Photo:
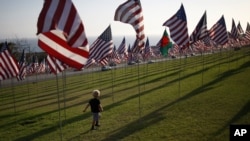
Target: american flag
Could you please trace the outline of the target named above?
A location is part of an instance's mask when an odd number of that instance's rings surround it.
[[[149,44],[149,39],[147,38],[145,46],[144,57],[146,59],[152,55],[152,50]]]
[[[37,68],[37,73],[45,73],[46,66],[45,61],[45,59],[43,59],[40,63],[38,67]]]
[[[231,33],[230,34],[231,38],[236,39],[237,39],[239,34],[238,35],[238,31],[235,24],[234,19],[232,19],[232,24]]]
[[[26,67],[27,67],[25,59],[25,54],[24,49],[22,53],[22,54],[18,63],[19,65],[20,70],[18,76],[17,74],[17,79],[18,81],[23,80],[24,80],[27,72],[26,71]]]
[[[128,58],[128,54],[127,49],[125,36],[122,41],[117,50],[118,53],[121,57],[121,59],[127,59]]]
[[[126,48],[126,41],[125,36],[122,41],[117,50],[118,54],[126,54],[127,50],[126,52],[127,49]]]
[[[164,26],[168,26],[170,31],[170,36],[175,43],[179,46],[183,48],[186,48],[189,44],[189,36],[188,34],[187,21],[184,7],[182,4],[179,10],[178,10],[176,14],[175,14],[162,25]]]
[[[81,69],[87,61],[89,55],[88,42],[85,33],[84,27],[79,15],[78,14],[76,9],[71,0],[45,0],[43,7],[38,18],[37,27],[37,32],[39,40],[39,46],[48,53],[48,54],[74,68]],[[59,32],[59,30],[62,31],[64,32]]]
[[[246,37],[249,41],[250,39],[250,24],[248,23],[247,22],[246,32],[245,30]]]
[[[38,61],[38,60],[37,56],[33,55],[32,56],[32,63],[31,61],[27,67],[27,74],[30,74],[28,75],[35,73],[37,73],[37,67],[39,66]]]
[[[128,52],[128,60],[127,58],[128,62],[130,62],[135,61],[133,55],[130,45],[131,44],[129,44],[127,52]]]
[[[19,67],[17,62],[13,56],[11,54],[9,50],[7,42],[5,42],[0,50],[0,80],[3,80],[11,78],[17,76],[19,73]]]
[[[62,62],[49,55],[47,55],[46,61],[48,64],[50,71],[51,72],[55,74],[57,74],[61,72],[67,68],[67,65],[62,63]]]
[[[228,36],[226,26],[225,20],[223,15],[211,28],[209,31],[209,35],[211,39],[212,40],[216,43],[222,45],[226,44],[228,41]]]
[[[237,26],[238,33],[241,35],[242,34],[244,34],[243,28],[242,27],[240,23],[240,21]]]
[[[116,51],[116,47],[114,47],[112,52],[110,56],[113,61],[113,62],[117,63],[121,63],[121,61],[118,55],[118,52]]]
[[[89,59],[86,65],[86,67],[88,67],[92,64],[96,62],[103,62],[106,58],[108,56],[111,54],[114,46],[112,38],[111,26],[109,25],[105,30],[93,43],[90,47],[90,54]]]
[[[138,38],[136,38],[133,45],[131,49],[132,53],[137,54],[142,52],[142,48],[139,48],[138,46],[138,42],[140,42]]]
[[[207,35],[207,19],[206,10],[205,12],[196,26],[194,30],[190,36],[190,40],[191,44],[199,40],[200,40],[204,39]]]
[[[170,56],[174,56],[178,55],[180,49],[178,45],[177,44],[173,44],[173,46],[174,47],[170,48],[169,54]]]
[[[145,37],[144,30],[144,21],[143,23],[144,18],[143,16],[142,9],[141,5],[140,0],[129,0],[122,4],[116,9],[114,19],[115,21],[119,21],[125,23],[131,24],[136,32],[137,35],[136,36],[138,40],[138,42],[137,47],[141,49],[143,48],[145,43],[144,42]]]

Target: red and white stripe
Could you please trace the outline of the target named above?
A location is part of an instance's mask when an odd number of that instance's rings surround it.
[[[139,0],[129,0],[119,6],[116,10],[114,18],[115,21],[119,21],[125,23],[131,24],[135,30],[137,34],[136,36],[139,41],[137,46],[140,48],[143,48],[145,43],[144,42],[145,37],[144,30],[144,21],[143,23],[144,18],[143,17],[141,5]]]
[[[18,65],[16,61],[12,56],[8,50],[6,46],[7,46],[7,43],[5,43],[4,50],[3,48],[1,52],[0,53],[0,80],[3,80],[11,78],[17,76],[19,73],[19,69]]]
[[[43,7],[38,18],[37,27],[37,33],[39,37],[40,44],[38,45],[50,55],[72,67],[79,69],[83,67],[87,60],[89,53],[88,41],[85,34],[84,26],[76,9],[71,0],[45,0]],[[62,31],[59,36],[59,33],[49,32],[56,29]],[[64,37],[62,42],[62,36]]]
[[[179,47],[184,48],[188,47],[189,43],[189,36],[188,34],[187,21],[184,7],[182,4],[179,10],[178,10],[176,14],[175,14],[170,18],[162,25],[167,26],[168,26],[170,31],[170,35],[172,39]]]
[[[66,39],[63,33],[57,30],[53,30],[53,31],[42,33],[38,35],[39,41],[38,39],[38,44],[42,49],[47,51],[48,54],[52,56],[66,64],[70,66],[75,68],[80,69],[84,66],[83,62],[86,62],[88,58],[88,52],[79,48],[73,48],[67,44]]]
[[[45,0],[45,2],[42,10],[39,16],[37,25],[38,29],[38,34],[43,32],[47,32],[53,29],[58,29],[64,31],[64,32],[67,36],[67,41],[70,46],[75,47],[85,47],[89,44],[88,43],[85,33],[83,24],[79,15],[76,9],[71,0]]]
[[[67,68],[67,66],[58,60],[53,57],[52,58],[49,54],[46,59],[47,62],[49,66],[51,72],[54,72],[52,73],[57,74],[61,72]]]

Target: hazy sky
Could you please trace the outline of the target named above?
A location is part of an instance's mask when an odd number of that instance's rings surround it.
[[[143,10],[145,31],[146,36],[155,35],[162,35],[165,28],[162,25],[165,21],[175,14],[183,2],[186,13],[188,25],[188,32],[191,33],[206,9],[207,13],[207,19],[208,29],[210,29],[213,24],[218,21],[221,16],[224,15],[228,31],[231,31],[232,17],[235,21],[237,25],[240,22],[245,31],[247,22],[250,22],[250,0],[141,0]],[[38,17],[43,5],[43,0],[1,0],[0,7],[0,39],[21,38],[36,38],[36,30],[37,32],[36,24]],[[118,6],[127,0],[72,0],[77,9],[80,16],[81,16],[85,29],[87,37],[94,36],[99,36],[106,28],[110,23],[112,30],[113,36],[120,35],[136,35],[131,25],[118,22],[113,20],[115,11]]]

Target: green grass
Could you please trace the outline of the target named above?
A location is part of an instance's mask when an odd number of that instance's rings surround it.
[[[85,73],[72,76],[63,77],[58,74],[58,81],[55,79],[39,81],[35,83],[27,80],[25,84],[12,87],[1,87],[0,98],[0,140],[6,141],[49,140],[77,141],[94,140],[107,141],[124,140],[135,141],[139,140],[148,141],[154,140],[183,141],[201,141],[205,140],[222,141],[229,141],[229,128],[230,124],[250,124],[250,74],[250,52],[248,48],[244,48],[239,51],[227,51],[209,55],[192,57],[185,59],[178,59],[136,66],[131,66],[104,72],[99,72]],[[89,131],[92,117],[90,111],[83,113],[82,111],[91,96],[92,89],[101,89],[101,101],[104,108],[101,119],[101,127],[95,131]]]

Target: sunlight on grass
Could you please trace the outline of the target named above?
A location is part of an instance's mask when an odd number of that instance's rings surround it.
[[[159,62],[152,64],[143,64],[114,69],[110,71],[85,73],[69,76],[64,79],[58,75],[58,82],[54,79],[38,81],[34,83],[26,79],[27,83],[13,87],[1,87],[0,101],[0,125],[1,127],[0,132],[1,140],[12,140],[16,141],[29,140],[59,140],[72,141],[99,140],[103,141],[124,140],[156,140],[203,141],[212,140],[225,141],[229,140],[229,124],[250,124],[250,97],[249,92],[250,84],[249,80],[250,65],[249,48],[244,48],[238,51],[227,51],[220,53]],[[92,89],[100,89],[101,93],[101,101],[104,108],[101,119],[101,127],[95,131],[90,131],[91,119],[91,115],[90,111],[83,113],[82,110],[92,96],[91,95]]]

